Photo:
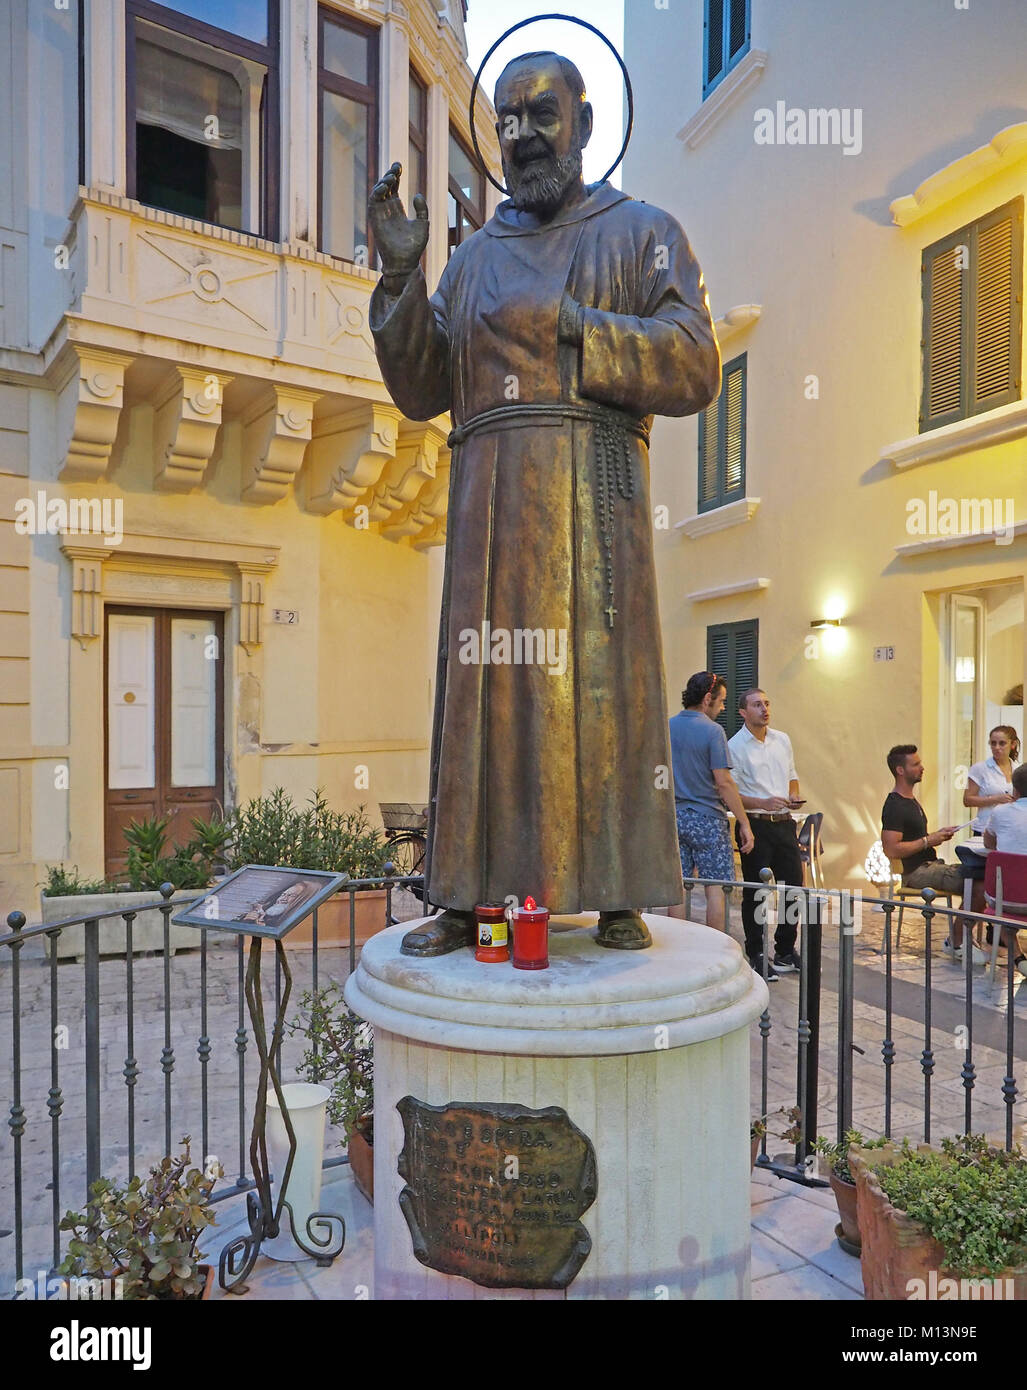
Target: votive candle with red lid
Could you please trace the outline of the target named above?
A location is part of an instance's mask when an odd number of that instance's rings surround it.
[[[475,907],[476,927],[476,960],[487,963],[503,962],[509,960],[508,927],[506,916],[506,907],[502,904],[483,904]]]
[[[522,907],[514,909],[512,914],[513,934],[513,966],[518,969],[535,970],[548,968],[548,932],[549,912],[547,908],[538,906],[533,897],[529,896]]]

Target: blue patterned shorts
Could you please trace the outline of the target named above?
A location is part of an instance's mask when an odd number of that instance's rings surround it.
[[[715,880],[735,880],[734,853],[728,822],[725,817],[700,813],[688,807],[680,806],[676,810],[679,844],[683,876],[687,879],[697,877]]]

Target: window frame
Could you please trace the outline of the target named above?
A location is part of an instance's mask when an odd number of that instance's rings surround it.
[[[266,67],[267,79],[262,108],[259,161],[261,187],[258,191],[259,230],[230,228],[226,229],[272,241],[279,238],[280,194],[280,0],[268,0],[268,42],[263,45],[149,0],[126,0],[125,10],[126,124],[126,195],[137,200],[136,154],[136,97],[135,20],[140,19],[237,57],[249,59]]]
[[[408,90],[410,84],[416,85],[422,95],[423,104],[424,126],[423,130],[416,126],[412,117],[412,113],[408,113],[408,141],[418,150],[422,157],[426,186],[415,188],[408,183],[408,192],[410,201],[415,193],[420,193],[427,199],[429,178],[428,148],[429,100],[429,85],[414,65],[410,62]]]
[[[921,322],[920,365],[921,385],[918,418],[918,434],[927,434],[944,426],[964,421],[1022,399],[1024,252],[1024,197],[1022,193],[923,248],[921,252]],[[980,402],[974,402],[974,385],[979,342],[976,332],[977,281],[976,270],[980,232],[1004,220],[1007,215],[1013,223],[1012,278],[1009,288],[1013,342],[1013,383],[1004,393]],[[956,408],[933,418],[929,417],[931,348],[935,325],[931,316],[931,295],[935,262],[943,255],[961,245],[967,245],[970,262],[967,275],[961,284],[960,319],[959,403]]]
[[[480,180],[482,200],[481,205],[476,205],[466,198],[452,174],[449,156],[449,147],[447,142],[447,185],[449,193],[474,225],[471,235],[483,227],[486,219],[486,205],[487,194],[485,175],[479,171],[478,176]],[[451,122],[449,126],[449,137],[454,139],[465,155],[473,168],[478,168],[479,162],[457,127]],[[458,214],[456,227],[449,226],[447,205],[447,237],[448,255],[451,256],[457,247],[462,244],[462,220]]]
[[[716,722],[720,723],[729,739],[744,724],[737,710],[737,701],[741,691],[737,678],[737,638],[743,633],[751,633],[754,639],[753,686],[759,681],[759,618],[752,618],[733,622],[725,622],[706,625],[706,648],[707,670],[714,672],[723,679],[727,687],[727,699],[721,715]],[[726,635],[729,645],[729,660],[726,664],[730,669],[720,670],[718,666],[713,664],[713,643],[717,635]],[[732,689],[733,685],[740,688]]]
[[[715,510],[745,497],[747,476],[747,402],[748,384],[747,351],[744,351],[722,366],[722,388],[716,400],[699,414],[698,466],[697,483],[697,513],[702,514]],[[738,486],[728,491],[726,485],[728,443],[727,426],[728,397],[727,382],[729,375],[740,368],[742,375],[741,421],[740,427],[741,479]],[[717,484],[715,496],[703,499],[703,467],[708,413],[711,409],[718,412]]]
[[[702,60],[702,92],[704,101],[749,51],[751,46],[751,0],[743,0],[745,7],[745,39],[741,47],[733,57],[729,56],[730,38],[730,23],[734,0],[723,0],[722,25],[722,63],[719,72],[714,77],[709,77],[709,34],[710,0],[704,0]]]
[[[363,105],[368,111],[368,166],[366,202],[376,181],[379,158],[379,124],[381,116],[381,30],[376,26],[362,21],[346,13],[318,5],[317,17],[317,249],[346,264],[359,264],[354,257],[340,256],[325,247],[323,230],[324,164],[323,129],[324,95],[325,89]],[[367,85],[324,69],[324,28],[326,21],[370,40],[369,74],[371,79]],[[366,230],[368,251],[367,266],[374,267],[375,249],[369,219]]]

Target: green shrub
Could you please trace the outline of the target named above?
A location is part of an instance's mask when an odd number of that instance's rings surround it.
[[[849,1129],[845,1133],[841,1142],[835,1143],[819,1135],[813,1146],[813,1150],[824,1157],[834,1174],[840,1181],[852,1184],[854,1179],[848,1164],[848,1153],[852,1144],[864,1149],[880,1148],[893,1141],[883,1136],[870,1140],[865,1139],[861,1132],[855,1129]]]
[[[105,1178],[92,1185],[92,1195],[84,1212],[68,1212],[60,1223],[60,1230],[73,1232],[67,1255],[57,1272],[81,1278],[121,1280],[120,1296],[126,1300],[182,1300],[199,1298],[205,1281],[198,1268],[203,1258],[196,1245],[204,1229],[216,1222],[209,1200],[217,1177],[224,1174],[219,1165],[210,1175],[190,1165],[189,1136],[182,1140],[184,1152],[177,1157],[166,1157],[153,1167],[145,1184],[137,1175],[122,1189]]]
[[[894,1206],[919,1223],[945,1248],[945,1267],[958,1277],[980,1277],[1027,1264],[1027,1160],[1019,1146],[1011,1152],[989,1146],[984,1136],[969,1135],[942,1141],[942,1152],[915,1152],[906,1140],[897,1163],[874,1169],[878,1182]]]
[[[114,891],[113,885],[107,879],[85,879],[80,876],[77,865],[70,870],[65,870],[63,864],[48,868],[44,891],[49,898],[68,896],[98,894]]]
[[[353,1013],[345,1003],[338,985],[333,982],[322,989],[305,991],[300,1000],[300,1016],[286,1024],[289,1035],[302,1034],[309,1043],[297,1070],[307,1082],[327,1085],[332,1092],[326,1110],[330,1123],[343,1126],[346,1143],[357,1128],[373,1144],[373,1131],[367,1123],[360,1123],[371,1113],[373,1105],[373,1036],[370,1025]]]
[[[315,790],[304,809],[298,809],[281,786],[265,796],[254,798],[237,809],[230,819],[231,846],[228,864],[233,870],[250,863],[348,874],[351,878],[364,879],[380,877],[389,858],[389,845],[382,831],[373,826],[364,806],[349,812],[332,811],[320,788]]]

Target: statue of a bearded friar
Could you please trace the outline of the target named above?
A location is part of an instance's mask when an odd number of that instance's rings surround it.
[[[700,268],[676,219],[605,184],[585,186],[580,169],[594,118],[576,66],[547,51],[515,58],[500,75],[494,96],[503,167],[511,195],[482,229],[457,246],[430,300],[419,265],[429,234],[428,208],[419,194],[409,220],[399,196],[401,167],[394,164],[373,189],[368,211],[384,272],[371,300],[371,326],[385,383],[405,416],[424,421],[450,410],[454,424],[431,772],[427,870],[428,899],[446,910],[406,935],[406,954],[438,955],[474,941],[474,906],[532,895],[554,913],[599,912],[599,944],[634,950],[652,944],[639,908],[680,902],[682,891],[652,542],[648,468],[649,429],[653,415],[683,416],[704,409],[720,391],[720,356]]]

